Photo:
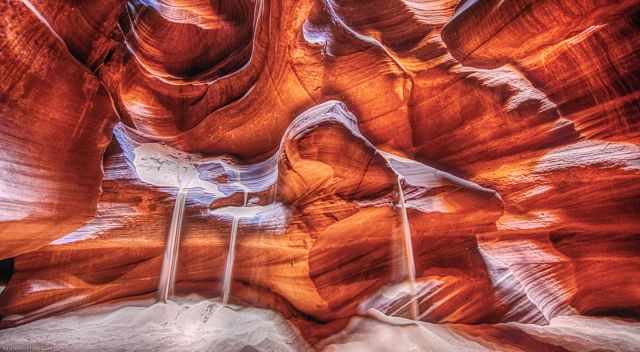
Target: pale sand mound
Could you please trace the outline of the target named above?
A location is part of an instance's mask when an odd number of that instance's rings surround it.
[[[155,304],[143,307],[137,306],[122,307],[108,312],[95,310],[44,319],[26,325],[0,331],[0,351],[49,351],[72,352],[103,351],[107,352],[124,351],[183,351],[187,352],[204,351],[229,352],[233,351],[252,352],[256,351],[273,352],[304,351],[310,349],[285,319],[275,312],[263,309],[225,306],[211,301],[189,299],[165,304]]]
[[[605,352],[640,352],[640,323],[599,317],[589,317],[577,315],[556,317],[548,325],[524,324],[515,323],[470,325],[460,324],[435,324],[422,322],[416,323],[407,319],[385,316],[378,312],[372,312],[373,318],[354,318],[345,330],[325,340],[317,346],[324,352],[393,352],[397,351],[408,352],[424,352],[428,351],[441,352],[487,352],[498,351],[521,352],[538,351]]]
[[[99,311],[95,309],[41,320],[15,328],[0,331],[0,351],[52,351],[69,352],[114,351],[228,352],[232,351],[249,352],[312,351],[290,324],[276,312],[255,308],[224,306],[217,302],[189,299],[170,303],[144,306],[131,306]],[[640,350],[640,324],[605,318],[588,317],[576,315],[555,318],[546,326],[513,323],[476,325],[416,323],[406,319],[386,316],[372,310],[371,318],[355,317],[344,331],[318,344],[318,349],[325,352],[397,352],[524,351],[551,350],[560,347],[568,351],[612,351],[631,352]]]

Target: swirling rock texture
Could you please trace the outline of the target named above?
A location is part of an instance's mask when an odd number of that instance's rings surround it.
[[[187,191],[176,279],[176,295],[220,296],[232,222],[223,209],[246,205],[259,210],[239,221],[231,294],[232,303],[271,309],[283,315],[313,347],[329,351],[362,350],[638,351],[640,344],[640,1],[634,0],[119,0],[97,1],[9,0],[0,2],[0,270],[6,287],[0,294],[0,335],[10,338],[15,326],[89,307],[134,302],[156,296],[177,187],[166,174],[181,167],[147,155],[161,174],[147,177],[155,166],[139,166],[141,147],[188,156],[197,183]]]

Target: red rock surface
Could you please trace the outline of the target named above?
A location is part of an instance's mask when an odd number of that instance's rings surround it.
[[[344,332],[362,333],[348,321],[375,311],[411,319],[410,295],[399,289],[406,275],[398,175],[406,203],[415,267],[418,319],[494,350],[583,350],[557,335],[570,335],[565,326],[595,317],[605,330],[619,318],[634,326],[640,316],[640,1],[554,0],[374,0],[256,0],[228,1],[170,0],[95,1],[10,0],[0,4],[0,259],[13,262],[12,275],[0,297],[0,326],[4,328],[98,304],[131,301],[156,294],[177,189],[146,183],[134,165],[135,146],[155,142],[205,158],[216,158],[248,173],[219,172],[220,162],[198,167],[199,177],[223,192],[219,197],[195,187],[187,196],[176,286],[178,295],[197,293],[207,297],[220,296],[231,223],[211,210],[242,204],[242,192],[233,186],[233,180],[255,184],[249,196],[251,204],[275,204],[276,210],[257,222],[240,222],[231,294],[233,302],[275,309],[296,325],[306,340],[320,348],[347,341]],[[274,185],[263,180],[254,167],[272,161],[278,171]],[[585,331],[577,331],[582,341],[601,341]],[[611,350],[631,350],[612,339]],[[361,329],[378,329],[365,321]]]

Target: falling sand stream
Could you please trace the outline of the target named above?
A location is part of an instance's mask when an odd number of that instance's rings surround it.
[[[182,221],[184,212],[186,196],[188,192],[186,189],[180,189],[177,193],[171,221],[170,228],[165,249],[160,278],[158,292],[158,300],[166,304],[168,298],[173,295],[175,286],[175,279],[177,267]]]
[[[169,232],[165,248],[158,290],[158,301],[165,303],[174,293],[180,243],[181,232],[186,199],[188,192],[188,188],[191,178],[186,172],[181,175],[181,171],[185,168],[179,160],[177,163],[177,177],[179,186],[172,215]]]
[[[183,219],[185,208],[186,198],[190,188],[197,188],[206,193],[211,194],[215,197],[221,197],[225,195],[218,190],[217,185],[199,178],[199,172],[196,167],[200,161],[198,156],[182,152],[165,145],[157,143],[145,143],[137,145],[133,151],[133,162],[137,175],[144,182],[159,187],[169,187],[178,189],[167,238],[158,287],[158,301],[164,303],[173,295],[174,291]],[[133,142],[116,132],[116,136],[123,146]]]
[[[232,218],[229,245],[225,266],[222,289],[222,302],[225,306],[229,302],[231,291],[231,284],[233,280],[233,268],[234,270],[238,233],[241,219],[257,219],[258,221],[252,226],[260,225],[261,220],[265,217],[276,219],[278,214],[272,212],[278,208],[273,201],[268,205],[264,206],[260,205],[249,205],[248,200],[249,188],[239,183],[234,184],[243,190],[243,204],[241,207],[237,206],[231,206],[215,209],[210,214]]]
[[[402,186],[403,180],[402,176],[398,176],[397,181],[399,200],[400,206],[402,227],[403,255],[403,261],[404,273],[406,274],[409,285],[410,294],[409,311],[411,319],[416,320],[419,315],[419,309],[417,300],[416,277],[415,260],[414,258],[412,241],[411,230],[406,208],[404,191]]]
[[[222,291],[223,295],[222,299],[222,303],[226,305],[229,301],[235,256],[236,243],[238,230],[239,222],[242,216],[242,212],[238,212],[236,213],[232,213],[233,218],[230,236],[230,239],[223,281]],[[243,209],[247,206],[248,195],[246,189],[243,192]]]

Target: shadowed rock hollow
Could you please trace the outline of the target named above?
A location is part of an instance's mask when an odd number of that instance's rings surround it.
[[[10,0],[0,2],[0,326],[0,345],[50,348],[63,351],[82,351],[85,343],[99,350],[121,350],[118,331],[149,351],[168,348],[135,338],[146,334],[175,342],[174,349],[260,350],[393,351],[403,350],[470,351],[637,351],[640,337],[640,1],[552,0],[237,0],[119,0],[97,1]],[[213,318],[244,326],[235,331],[209,324]],[[96,318],[76,318],[74,314],[91,310]],[[195,346],[186,337],[208,336]],[[211,307],[240,310],[211,314]],[[202,302],[221,296],[224,304]],[[157,297],[177,301],[153,304]],[[189,322],[201,324],[186,332]]]

